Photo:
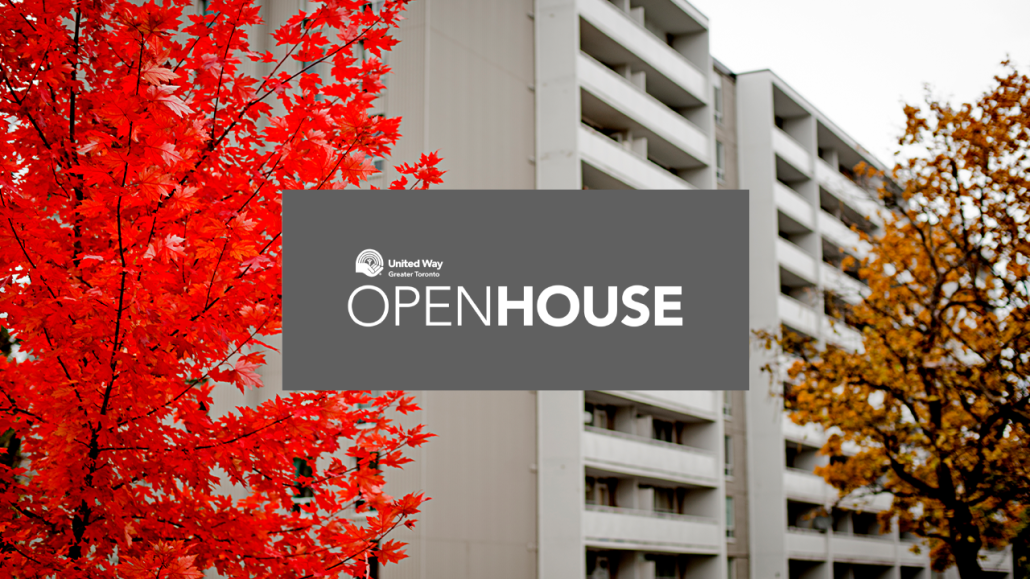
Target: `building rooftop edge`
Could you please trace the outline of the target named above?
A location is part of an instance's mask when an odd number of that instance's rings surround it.
[[[818,119],[846,143],[869,160],[876,169],[886,172],[889,167],[840,127],[817,107],[795,89],[785,80],[774,71],[768,68],[763,68],[733,74],[737,77],[765,73],[772,76],[775,82],[790,93],[792,98],[799,101],[816,115]]]
[[[714,57],[712,57],[713,66],[716,70],[718,72],[732,78],[734,78],[738,75],[730,69],[724,64],[720,61]]]

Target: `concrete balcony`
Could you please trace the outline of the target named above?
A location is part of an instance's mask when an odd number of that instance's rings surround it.
[[[787,498],[820,505],[830,505],[838,498],[839,494],[837,490],[831,486],[821,477],[809,472],[797,469],[787,468],[783,473],[784,492]]]
[[[821,334],[824,339],[847,350],[854,352],[859,352],[863,350],[863,341],[861,333],[842,322],[824,316],[821,323]]]
[[[772,142],[774,152],[781,158],[807,177],[811,175],[812,157],[804,147],[783,131],[776,127],[772,127]]]
[[[1012,551],[1009,546],[1003,550],[997,551],[993,551],[981,550],[980,554],[981,558],[981,566],[984,570],[995,571],[1012,572],[1013,568],[1012,561]]]
[[[808,529],[789,528],[786,534],[786,548],[788,557],[792,559],[815,560],[825,560],[828,555],[828,538],[827,534]]]
[[[855,563],[880,564],[892,565],[895,561],[898,549],[902,544],[894,542],[890,535],[862,537],[856,536],[849,536],[833,535],[830,539],[835,561]]]
[[[651,391],[639,390],[637,391],[605,391],[611,394],[630,400],[660,407],[696,417],[713,420],[721,413],[722,391],[698,390],[671,390]]]
[[[912,542],[896,542],[891,535],[871,536],[844,535],[829,533],[821,533],[815,530],[791,528],[786,532],[786,546],[789,557],[793,559],[814,560],[826,560],[832,550],[834,561],[864,564],[891,565],[897,563],[907,566],[926,566],[929,562],[926,548],[921,546],[922,554],[916,555],[910,551]]]
[[[796,192],[776,180],[773,189],[777,208],[785,214],[802,225],[813,231],[815,230],[815,207],[803,198]]]
[[[578,144],[581,160],[629,187],[640,190],[655,189],[693,189],[690,184],[644,158],[627,150],[609,138],[586,127],[580,126]]]
[[[872,198],[876,194],[867,192],[837,170],[821,159],[817,159],[815,166],[816,179],[821,186],[847,205],[876,224],[882,223],[879,213],[881,209],[880,205]]]
[[[906,566],[923,566],[929,564],[928,552],[929,554],[929,547],[924,541],[912,540],[903,540],[898,543],[897,552],[899,563]],[[920,553],[916,554],[911,551],[912,545],[919,545]]]
[[[778,237],[776,240],[776,251],[778,263],[788,270],[813,284],[817,284],[819,277],[816,259],[810,255],[796,245],[782,238]]]
[[[810,472],[798,469],[786,468],[783,474],[784,492],[787,498],[820,505],[829,505],[838,500],[839,491],[827,483],[822,477]],[[891,495],[885,494],[871,496],[848,495],[838,504],[843,508],[868,512],[879,512],[889,508],[893,499]]]
[[[601,103],[596,103],[584,98],[582,105],[583,115],[607,126],[629,129],[636,135],[647,137],[649,154],[673,167],[693,167],[710,164],[709,138],[700,129],[626,79],[587,55],[580,53],[577,63],[577,73],[580,86]]]
[[[701,70],[665,43],[606,0],[579,0],[577,4],[581,17],[593,27],[635,56],[642,63],[673,83],[701,103],[709,103],[710,92],[707,72]]]
[[[583,513],[582,524],[585,545],[593,547],[704,554],[715,554],[719,552],[720,544],[726,541],[720,525],[714,519],[587,505]]]
[[[719,465],[713,453],[684,446],[586,426],[581,440],[584,466],[633,475],[711,487],[716,488],[720,474]]]
[[[811,423],[803,425],[798,425],[791,420],[788,415],[784,414],[782,418],[782,430],[785,439],[789,441],[803,443],[810,446],[818,447],[822,447],[825,442],[826,436],[825,432],[819,424]]]
[[[853,231],[841,221],[832,215],[824,211],[820,210],[818,213],[818,226],[821,233],[825,239],[851,254],[859,257],[863,256],[867,249],[857,233]]]
[[[853,304],[858,303],[869,294],[869,288],[864,284],[856,280],[839,269],[826,263],[822,263],[820,269],[821,278],[820,283],[826,289],[836,294],[846,301]]]
[[[819,324],[819,314],[810,307],[790,297],[783,294],[778,294],[778,300],[779,318],[786,324],[813,337],[818,336]]]

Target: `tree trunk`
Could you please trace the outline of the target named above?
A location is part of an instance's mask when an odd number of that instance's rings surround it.
[[[1026,526],[1020,532],[1012,541],[1013,565],[1013,579],[1030,579],[1030,526]]]
[[[968,541],[958,541],[961,543],[953,546],[952,550],[961,579],[980,579],[983,573],[979,561],[980,541],[966,542]]]

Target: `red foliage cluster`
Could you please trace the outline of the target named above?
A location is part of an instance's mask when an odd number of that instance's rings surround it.
[[[281,326],[281,190],[338,189],[364,182],[397,140],[399,120],[369,114],[388,68],[377,58],[397,42],[389,34],[408,0],[377,3],[325,0],[310,14],[299,13],[276,30],[277,52],[251,52],[247,32],[262,21],[254,0],[211,0],[202,16],[185,0],[161,2],[25,0],[0,6],[0,147],[0,323],[17,343],[17,355],[0,356],[0,577],[197,577],[211,567],[228,576],[313,577],[345,573],[364,577],[367,554],[389,563],[402,557],[401,545],[383,536],[417,512],[423,496],[388,497],[380,469],[403,465],[402,449],[427,440],[420,425],[406,430],[387,417],[391,409],[405,413],[415,408],[402,393],[308,392],[279,397],[220,416],[209,416],[215,382],[232,383],[242,391],[260,386],[261,336],[278,334]],[[441,181],[435,154],[403,167],[393,188],[423,188]],[[295,493],[312,489],[312,501],[295,508]],[[331,66],[330,79],[311,73],[318,62]]]

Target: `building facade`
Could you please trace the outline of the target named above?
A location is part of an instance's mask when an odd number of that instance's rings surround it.
[[[877,203],[848,173],[856,163],[880,164],[769,70],[736,75],[710,56],[708,19],[685,0],[419,0],[410,4],[387,63],[394,69],[377,112],[404,118],[393,162],[411,161],[421,152],[440,150],[448,189],[750,189],[750,315],[752,328],[788,328],[819,340],[858,344],[855,331],[830,324],[833,303],[861,298],[863,284],[838,269],[845,248],[859,245],[850,225],[875,232]],[[785,420],[781,386],[761,371],[762,353],[751,352],[749,384],[695,384],[685,371],[682,391],[596,391],[588,384],[569,384],[570,391],[503,391],[465,390],[415,391],[421,410],[406,417],[440,436],[410,453],[413,464],[386,474],[391,495],[419,489],[431,497],[415,529],[397,531],[395,538],[409,543],[408,558],[377,573],[387,579],[478,579],[487,577],[557,579],[739,579],[850,578],[932,579],[927,556],[910,553],[913,538],[878,531],[871,515],[883,502],[833,510],[828,517],[809,517],[813,510],[834,503],[835,492],[811,471],[820,461],[821,432]],[[281,390],[281,361],[270,353],[262,393],[219,392],[218,408],[255,403]],[[270,22],[307,7],[305,0],[267,2]],[[1009,558],[1000,553],[987,563],[994,577],[1011,573]],[[387,164],[378,186],[397,177]]]

